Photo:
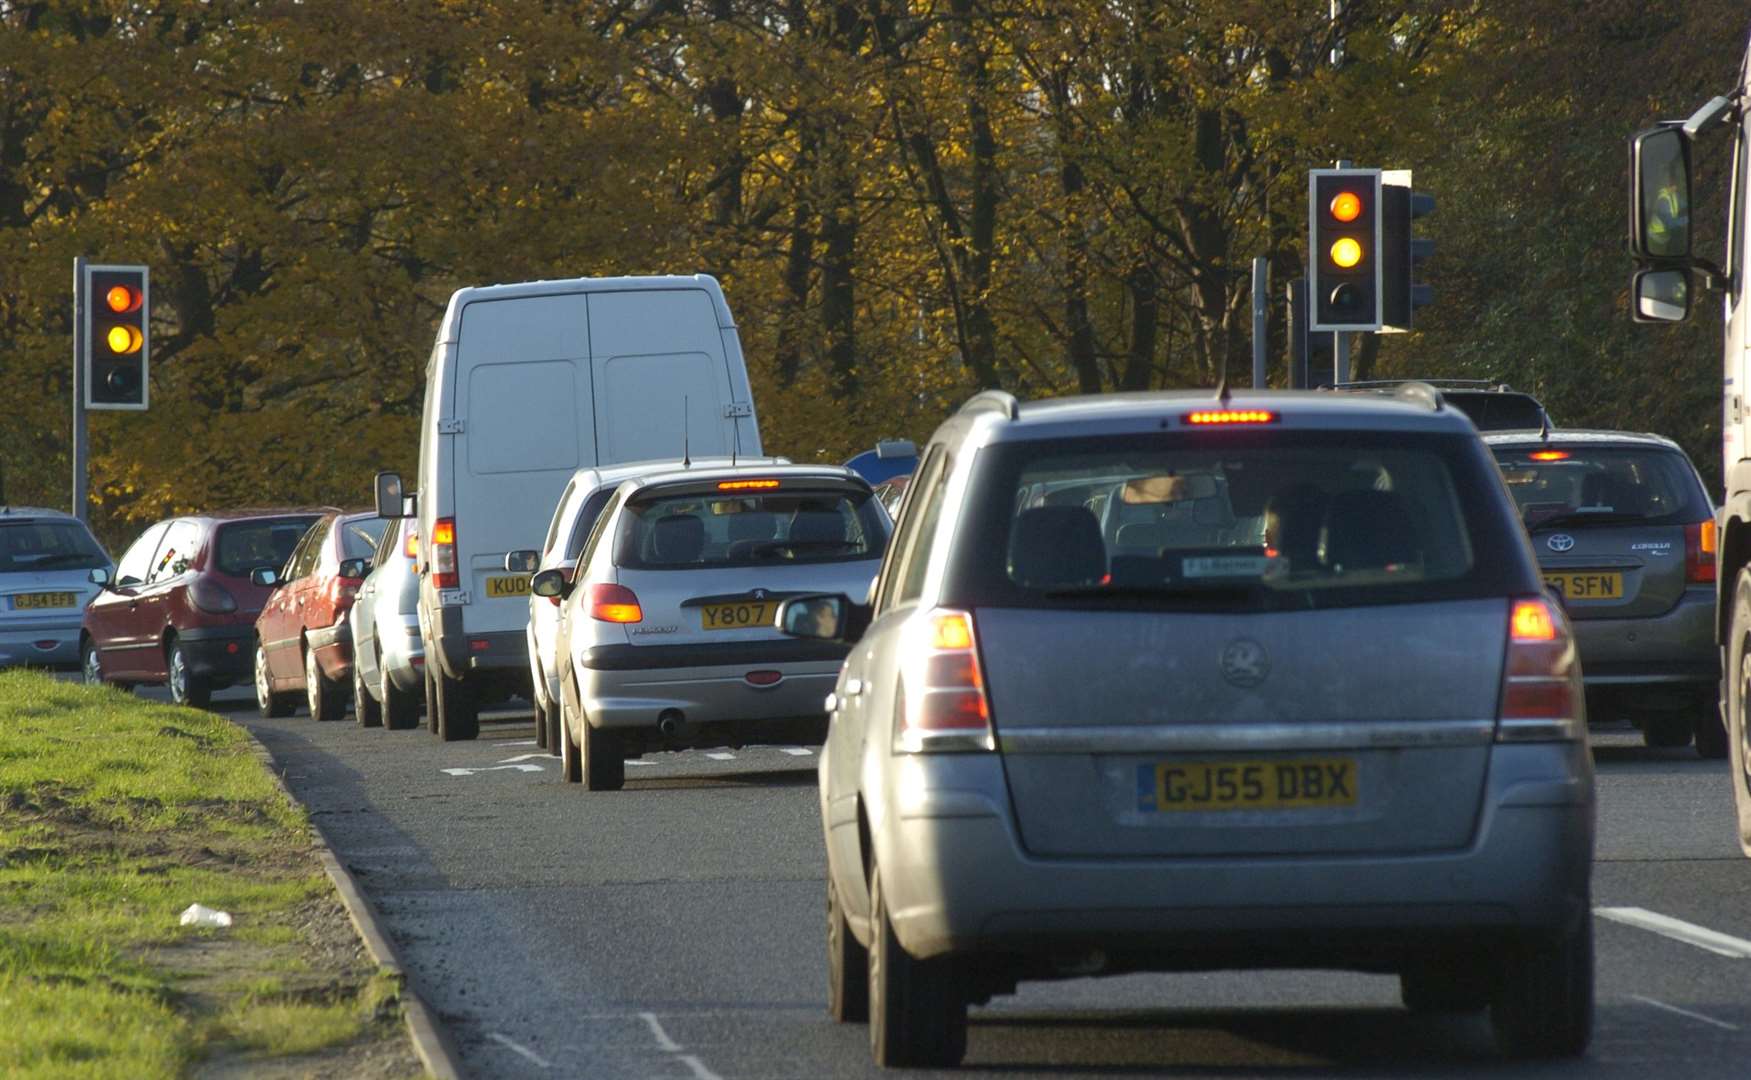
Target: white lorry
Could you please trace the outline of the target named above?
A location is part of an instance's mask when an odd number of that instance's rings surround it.
[[[419,455],[418,497],[404,503],[400,476],[378,474],[377,499],[381,512],[418,514],[420,541],[419,627],[425,641],[428,724],[445,740],[474,738],[481,705],[511,693],[528,695],[528,571],[507,568],[506,553],[539,547],[561,490],[579,467],[667,457],[761,455],[762,446],[736,327],[717,281],[702,275],[558,280],[460,289],[451,296],[429,361]]]

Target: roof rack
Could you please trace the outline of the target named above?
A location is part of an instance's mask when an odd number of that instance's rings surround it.
[[[1332,389],[1378,389],[1395,387],[1415,383],[1435,388],[1472,389],[1511,391],[1511,387],[1504,381],[1493,379],[1464,379],[1430,378],[1426,379],[1393,379],[1354,381],[1332,384]]]
[[[972,412],[989,409],[1001,412],[1011,421],[1019,418],[1019,402],[1011,393],[997,389],[990,389],[974,394],[960,408],[959,412]]]
[[[1393,395],[1395,399],[1422,406],[1433,412],[1439,412],[1442,408],[1442,399],[1436,387],[1426,382],[1418,381],[1407,381],[1398,385]]]

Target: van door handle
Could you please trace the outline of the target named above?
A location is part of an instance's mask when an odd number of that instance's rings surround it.
[[[846,681],[844,692],[845,696],[850,697],[855,697],[860,695],[864,692],[865,685],[861,679],[855,678],[851,678]]]

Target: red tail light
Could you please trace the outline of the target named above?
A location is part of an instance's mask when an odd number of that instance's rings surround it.
[[[410,525],[405,535],[403,547],[405,557],[412,559],[418,556],[418,537],[417,530]]]
[[[456,525],[453,518],[441,518],[435,522],[432,531],[429,559],[434,587],[441,589],[460,588],[456,546]]]
[[[1585,725],[1580,695],[1576,648],[1563,614],[1544,598],[1523,598],[1512,601],[1498,719],[1498,741],[1547,741],[1576,740],[1584,737]]]
[[[1711,519],[1685,526],[1686,562],[1686,582],[1692,584],[1705,584],[1716,582],[1716,524]]]
[[[983,682],[973,619],[969,612],[938,609],[921,616],[908,627],[903,647],[902,670],[903,705],[895,740],[897,750],[912,753],[938,751],[986,751],[995,749],[989,702]]]
[[[628,624],[642,621],[642,611],[638,599],[631,589],[615,584],[597,583],[589,586],[589,605],[591,617],[599,621]]]
[[[228,613],[237,610],[236,598],[219,583],[198,575],[190,582],[187,592],[188,598],[197,609],[209,613]]]

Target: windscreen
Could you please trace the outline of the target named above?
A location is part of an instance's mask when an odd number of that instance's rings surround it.
[[[761,493],[658,495],[629,504],[622,515],[616,550],[616,565],[638,569],[662,569],[879,559],[885,546],[887,525],[869,490],[813,490],[789,488]]]
[[[343,520],[339,527],[343,560],[358,558],[367,560],[373,557],[384,533],[388,527],[390,519],[378,517],[363,517]]]
[[[1618,523],[1650,525],[1694,523],[1712,517],[1712,508],[1687,458],[1677,452],[1662,448],[1572,446],[1554,442],[1537,446],[1496,448],[1494,452],[1508,488],[1528,528]]]
[[[0,573],[90,569],[109,565],[109,560],[84,525],[72,521],[35,521],[0,524]]]
[[[257,568],[279,569],[283,567],[298,542],[313,523],[319,518],[316,514],[231,522],[220,525],[216,541],[216,570],[228,576],[244,578]]]
[[[1254,430],[1000,444],[981,452],[976,490],[984,491],[971,540],[957,541],[966,580],[978,602],[1021,604],[1121,603],[1229,610],[1307,608],[1503,594],[1512,520],[1476,441],[1463,437]],[[1507,567],[1518,571],[1526,559],[1509,555]]]

